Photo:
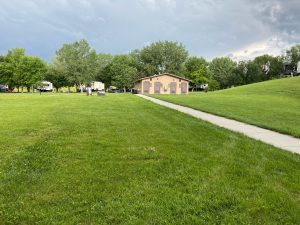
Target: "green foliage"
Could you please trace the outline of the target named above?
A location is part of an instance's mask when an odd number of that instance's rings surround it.
[[[209,68],[212,73],[212,78],[217,81],[220,85],[221,88],[227,88],[233,85],[235,76],[234,75],[234,70],[236,66],[236,62],[235,62],[228,57],[220,57],[222,58],[217,58],[213,59],[211,63],[209,64]]]
[[[297,45],[292,46],[290,50],[291,52],[292,61],[291,64],[292,67],[296,67],[298,62],[300,61],[300,44],[295,44]]]
[[[210,79],[208,82],[208,90],[211,91],[215,91],[220,89],[220,85],[216,80]]]
[[[185,63],[184,66],[185,67],[184,69],[186,77],[190,78],[191,74],[199,69],[201,65],[203,65],[207,66],[208,64],[204,58],[200,57],[201,58],[194,56],[193,57],[189,57]]]
[[[58,89],[65,86],[71,86],[67,78],[67,72],[65,68],[60,62],[55,59],[54,59],[51,65],[50,63],[47,68],[47,72],[45,78],[45,80],[50,81],[56,89],[56,91],[60,90]]]
[[[202,84],[207,84],[209,81],[211,77],[211,73],[210,72],[207,68],[205,64],[202,64],[197,70],[191,73],[191,75],[192,83],[197,85]]]
[[[70,44],[64,44],[63,47],[56,52],[56,60],[64,67],[66,77],[70,85],[77,85],[77,86],[90,83],[96,76],[98,71],[97,57],[96,51],[90,48],[89,44],[85,40],[81,40]]]
[[[125,66],[118,57],[110,54],[103,53],[97,54],[95,50],[90,48],[88,42],[84,40],[80,40],[73,43],[63,45],[63,47],[57,51],[54,61],[48,68],[46,78],[53,83],[56,88],[67,85],[72,86],[87,85],[93,80],[103,81],[108,87],[113,83],[120,88],[131,87],[134,80],[148,75],[152,75],[167,72],[186,77],[191,79],[191,86],[210,82],[213,86],[210,90],[220,89],[273,79],[279,78],[283,68],[284,56],[275,56],[265,55],[259,56],[252,60],[236,62],[227,57],[214,58],[210,64],[203,57],[188,57],[188,53],[185,47],[181,43],[169,41],[161,41],[155,42],[147,46],[140,50],[136,49],[127,54],[130,61],[125,60]],[[35,72],[28,68],[29,64],[35,65],[31,59],[26,58],[24,49],[19,48],[10,50],[6,56],[0,57],[0,82],[8,85],[12,88],[16,87],[31,86],[37,80],[42,77],[43,66],[36,61],[38,67]],[[297,62],[300,61],[300,44],[294,46],[289,50],[291,54],[291,63],[290,67],[295,67]],[[263,67],[269,64],[269,70],[267,71]]]
[[[166,72],[170,73],[179,74],[180,71],[182,71],[183,65],[186,60],[188,56],[188,53],[183,44],[177,42],[165,41],[158,41],[147,46],[142,49],[140,53],[140,59],[143,66],[143,69],[146,75],[150,75],[162,73]]]
[[[111,84],[119,88],[123,88],[124,90],[127,88],[131,88],[135,79],[137,78],[137,70],[135,66],[135,60],[129,55],[118,55],[113,58],[113,60],[105,67],[104,72],[107,77],[107,81],[109,81],[112,83],[107,83],[107,86]]]
[[[44,62],[40,58],[31,56],[25,56],[25,50],[21,48],[17,48],[15,49],[9,50],[6,56],[1,59],[0,66],[1,82],[7,84],[11,89],[15,87],[22,87],[23,92],[23,87],[27,87],[28,91],[34,85],[42,79],[46,71],[46,66]]]

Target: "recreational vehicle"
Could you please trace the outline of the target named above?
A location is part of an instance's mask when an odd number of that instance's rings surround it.
[[[91,83],[91,87],[93,91],[98,91],[105,90],[105,86],[104,83],[96,81],[92,81]]]
[[[105,86],[104,83],[97,81],[92,81],[89,85],[85,86],[87,85],[82,85],[77,88],[77,92],[82,92],[86,91],[87,86],[88,87],[91,87],[92,89],[92,91],[96,91],[105,90]]]
[[[7,85],[1,85],[0,83],[0,92],[7,92],[9,89]]]
[[[42,92],[52,92],[53,88],[53,84],[50,82],[46,81],[42,81],[41,84],[41,86],[38,86],[37,89],[38,90]]]

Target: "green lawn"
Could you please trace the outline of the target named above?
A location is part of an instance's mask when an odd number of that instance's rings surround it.
[[[155,97],[171,102],[190,107],[215,114],[231,118],[251,124],[288,134],[296,137],[300,137],[300,77],[295,77],[293,78],[288,78],[263,82],[224,90],[206,93],[191,93],[187,96],[173,95],[153,95]]]
[[[286,152],[217,127],[202,121],[152,103],[133,95],[121,94],[111,94],[104,97],[89,97],[78,94],[0,94],[0,224],[233,224],[300,224],[300,156]]]

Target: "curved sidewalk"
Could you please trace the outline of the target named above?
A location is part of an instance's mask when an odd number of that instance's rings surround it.
[[[192,116],[209,122],[216,125],[227,129],[233,131],[241,133],[249,137],[266,143],[285,150],[295,153],[300,154],[300,139],[295,138],[290,136],[266,129],[233,120],[207,113],[187,107],[182,106],[147,96],[142,95],[138,94],[138,96],[151,101],[158,104],[184,113]]]

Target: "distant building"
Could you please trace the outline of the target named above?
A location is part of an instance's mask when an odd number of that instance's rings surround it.
[[[162,73],[164,74],[155,75],[147,77],[142,78],[136,81],[135,84],[135,91],[140,94],[188,94],[189,90],[189,80],[183,77],[167,73]]]

